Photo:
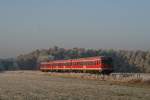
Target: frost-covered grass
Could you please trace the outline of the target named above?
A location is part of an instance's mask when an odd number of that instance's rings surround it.
[[[0,100],[150,100],[150,90],[149,86],[142,87],[138,85],[133,86],[121,84],[117,84],[105,81],[95,80],[90,80],[78,78],[70,78],[54,76],[46,74],[41,72],[35,71],[17,71],[11,72],[13,71],[9,72],[6,72],[0,73]]]

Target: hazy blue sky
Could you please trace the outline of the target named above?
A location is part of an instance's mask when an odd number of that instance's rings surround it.
[[[21,53],[26,53],[38,48],[38,49],[45,48],[53,47],[55,45],[62,47],[69,48],[75,47],[96,48],[106,48],[135,49],[139,49],[150,50],[150,0],[0,0],[0,57],[8,57],[15,56]]]

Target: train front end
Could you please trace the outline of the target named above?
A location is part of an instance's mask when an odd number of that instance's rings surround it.
[[[100,71],[104,74],[111,74],[109,73],[113,72],[113,61],[111,57],[101,57],[100,61],[101,59],[101,66],[100,64],[102,71]]]

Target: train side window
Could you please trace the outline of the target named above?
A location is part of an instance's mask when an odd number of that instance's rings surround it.
[[[95,65],[95,61],[94,62],[93,60],[92,65]]]
[[[76,65],[78,65],[78,62],[76,62]]]
[[[81,62],[82,67],[84,64],[84,62]]]
[[[65,66],[67,66],[67,63],[64,63]]]
[[[85,62],[86,67],[87,66],[87,62]]]
[[[96,62],[92,62],[92,65],[96,64],[94,63]]]
[[[72,63],[70,61],[70,66],[72,66]]]
[[[96,65],[98,65],[98,61],[96,61]]]
[[[89,65],[89,61],[87,61],[87,65]]]
[[[82,62],[80,62],[80,67],[82,64]]]
[[[99,64],[101,64],[101,60],[99,60]]]
[[[83,64],[83,62],[81,62],[81,67]]]
[[[94,65],[94,62],[92,60],[91,65]]]
[[[93,61],[93,65],[95,65],[95,61]]]
[[[78,65],[78,62],[76,62],[76,65]]]
[[[82,62],[78,62],[80,63],[78,64],[82,66]]]
[[[83,63],[87,66],[88,64],[87,60],[86,62]]]
[[[95,65],[97,65],[97,61],[95,61]]]
[[[79,65],[81,65],[81,62],[79,62]]]
[[[91,62],[88,62],[88,65],[91,65]]]
[[[93,61],[92,63],[91,61],[91,65],[94,65]]]
[[[94,61],[94,65],[97,65],[97,61]]]
[[[81,62],[78,62],[79,65],[81,65]]]
[[[98,59],[97,63],[99,66],[100,63]]]
[[[88,65],[91,65],[91,62],[89,60]]]
[[[87,62],[87,65],[89,65],[89,62]]]
[[[90,65],[90,62],[88,60],[88,65]]]
[[[86,62],[84,62],[84,65],[86,65]]]

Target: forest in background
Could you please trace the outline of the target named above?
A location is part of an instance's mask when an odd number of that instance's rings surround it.
[[[114,71],[117,72],[135,72],[150,73],[150,51],[146,51],[138,50],[134,51],[128,50],[123,50],[105,49],[92,49],[78,48],[74,48],[70,49],[60,48],[56,46],[52,47],[54,48],[44,49],[38,50],[38,49],[30,53],[26,54],[22,54],[20,55],[16,58],[0,59],[0,71],[11,70],[38,70],[39,68],[39,63],[43,61],[56,60],[69,59],[73,59],[85,57],[100,56],[109,56],[113,58],[114,67]]]

